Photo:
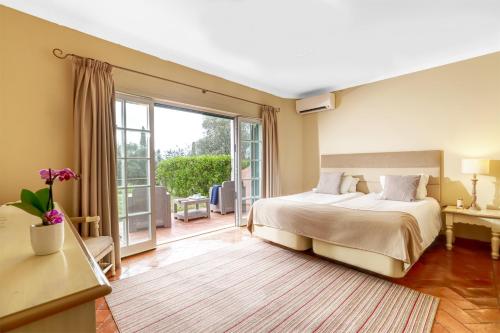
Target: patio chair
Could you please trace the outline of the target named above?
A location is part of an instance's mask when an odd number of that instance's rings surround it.
[[[89,216],[87,217],[71,217],[70,219],[77,229],[79,224],[86,223],[93,224],[93,234],[97,236],[82,237],[83,242],[101,268],[104,274],[105,273],[110,270],[113,277],[115,274],[115,259],[114,244],[113,239],[109,236],[99,236],[99,228],[100,216]],[[110,262],[101,262],[106,255],[110,255]]]
[[[235,181],[224,181],[220,187],[210,187],[209,194],[210,198],[212,198],[212,191],[218,188],[217,200],[217,204],[210,204],[210,210],[213,212],[219,212],[224,215],[228,213],[234,212],[235,204]]]
[[[156,200],[155,202],[156,206],[155,211],[156,209],[156,227],[171,228],[171,196],[169,192],[167,192],[165,187],[161,186],[156,186],[155,194]]]

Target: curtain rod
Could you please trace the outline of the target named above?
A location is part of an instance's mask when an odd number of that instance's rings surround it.
[[[151,77],[157,79],[177,84],[199,90],[203,93],[210,93],[234,99],[261,106],[273,107],[268,105],[260,103],[254,101],[231,95],[219,92],[189,84],[177,81],[163,77],[151,74],[128,68],[111,64],[105,62],[115,68],[133,73]],[[64,54],[62,50],[58,48],[53,48],[52,52],[54,56],[60,59],[65,59],[70,56],[82,59],[83,57],[75,54],[69,53]],[[278,113],[280,108],[275,108]],[[91,58],[89,59],[96,60]]]

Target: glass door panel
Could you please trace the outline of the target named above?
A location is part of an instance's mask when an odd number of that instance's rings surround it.
[[[124,95],[117,95],[115,103],[116,112],[117,176],[117,183],[120,241],[122,249],[122,257],[154,248],[156,243],[154,229],[152,224],[154,208],[154,203],[151,199],[154,194],[153,182],[151,178],[152,172],[151,154],[153,143],[151,139],[152,105],[150,101]]]
[[[262,130],[260,120],[254,119],[238,118],[237,125],[237,135],[236,139],[237,145],[237,171],[238,199],[237,220],[239,226],[246,225],[246,219],[252,204],[256,201],[261,198],[261,192],[262,182],[261,178],[262,156],[262,145],[261,134]]]

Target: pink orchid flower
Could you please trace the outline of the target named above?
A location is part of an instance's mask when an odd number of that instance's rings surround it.
[[[49,173],[49,169],[43,169],[39,171],[39,173],[41,177],[41,179],[47,180],[51,180],[51,175],[53,180],[54,176],[55,170],[51,170]]]
[[[61,170],[57,170],[57,176],[60,181],[66,181],[72,179],[78,179],[78,175],[75,172],[68,168],[65,168]]]
[[[52,169],[43,169],[39,171],[40,177],[45,180],[47,184],[52,183],[56,178],[60,180],[61,181],[66,181],[72,179],[78,179],[79,177],[75,172],[68,168],[65,168],[60,170]]]
[[[58,224],[63,222],[63,214],[57,210],[55,209],[48,211],[43,215],[43,219],[46,223],[50,225],[54,224]]]

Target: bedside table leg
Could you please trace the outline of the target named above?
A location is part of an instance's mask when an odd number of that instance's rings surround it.
[[[447,250],[452,250],[453,236],[453,226],[447,225],[446,228],[446,246]]]
[[[499,248],[500,242],[499,238],[500,234],[498,231],[492,231],[492,235],[491,242],[492,253],[491,254],[493,259],[495,259],[495,260],[499,258]]]
[[[447,250],[452,250],[453,236],[453,216],[450,214],[446,214],[446,246]]]

